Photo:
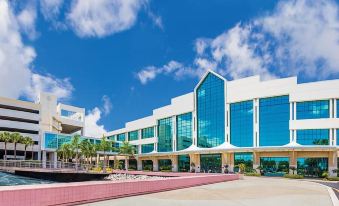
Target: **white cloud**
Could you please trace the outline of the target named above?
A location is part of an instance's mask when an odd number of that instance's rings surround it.
[[[58,16],[60,14],[60,10],[64,2],[64,0],[40,0],[40,4],[41,12],[46,20],[55,20]]]
[[[37,35],[37,33],[35,29],[35,24],[37,17],[36,4],[33,2],[26,4],[24,10],[23,8],[17,16],[17,20],[20,28],[22,32],[23,32],[31,39],[35,39]]]
[[[25,94],[30,99],[35,99],[38,95],[40,91],[51,93],[55,95],[60,99],[58,100],[66,100],[70,98],[73,90],[73,87],[68,78],[62,79],[58,79],[50,75],[49,76],[45,76],[37,74],[32,74],[31,79],[31,84]]]
[[[102,97],[103,105],[103,109],[104,115],[108,115],[111,111],[113,107],[113,106],[110,99],[107,95],[105,95]]]
[[[162,31],[164,28],[162,20],[162,17],[158,15],[157,15],[148,8],[147,15],[148,13],[149,18],[153,21],[154,25],[161,29]]]
[[[253,75],[259,75],[264,79],[269,79],[294,75],[302,75],[306,81],[325,79],[333,77],[339,77],[339,9],[338,4],[333,1],[329,0],[310,1],[304,0],[297,1],[293,0],[281,1],[272,12],[260,17],[258,17],[246,23],[238,23],[232,28],[211,39],[202,38],[198,38],[195,43],[195,48],[196,56],[190,67],[189,73],[183,73],[183,76],[200,76],[200,73],[209,69],[215,70],[230,79],[235,79]],[[144,84],[148,81],[154,78],[164,70],[150,65],[138,73],[139,80]],[[177,73],[171,73],[175,78]]]
[[[142,5],[146,1],[140,0],[73,0],[70,13],[68,15],[68,19],[72,28],[78,36],[83,37],[102,37],[126,30],[133,26],[136,21],[138,13]]]
[[[18,11],[18,15],[15,14],[8,1],[0,1],[0,81],[0,96],[3,96],[13,98],[26,97],[32,100],[36,99],[35,94],[39,91],[44,91],[51,92],[62,98],[66,98],[70,96],[72,88],[73,88],[67,79],[61,80],[50,76],[46,76],[32,72],[32,64],[36,56],[35,49],[23,43],[20,31],[29,31],[29,27],[34,27],[35,20],[31,20],[23,21],[24,16],[31,16],[24,12],[26,8]]]
[[[98,138],[102,137],[102,135],[107,133],[106,128],[105,130],[104,126],[99,124],[99,120],[101,119],[101,111],[99,108],[95,107],[93,110],[89,111],[87,115],[85,117],[85,136]]]
[[[176,61],[171,61],[167,63],[169,64],[164,65],[161,67],[149,66],[145,68],[138,72],[136,76],[142,84],[146,84],[150,81],[156,78],[159,74],[170,75],[168,74],[174,75],[176,79],[180,79],[186,76],[195,76],[196,74],[192,69],[188,67],[184,67],[183,64],[180,63]]]

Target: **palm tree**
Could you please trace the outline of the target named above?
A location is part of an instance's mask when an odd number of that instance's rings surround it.
[[[99,147],[101,151],[103,151],[104,158],[103,165],[103,172],[106,173],[106,152],[112,151],[113,147],[112,148],[112,143],[109,139],[108,141],[104,135],[103,136],[101,139],[100,145]]]
[[[86,140],[82,141],[79,146],[80,149],[82,154],[85,158],[85,162],[86,164],[88,163],[88,159],[90,155],[90,146],[91,144],[87,138]]]
[[[35,144],[33,140],[31,138],[30,144],[29,142],[29,146],[31,146],[31,148],[32,160],[34,160],[34,144]]]
[[[129,141],[124,141],[122,145],[119,149],[119,154],[123,155],[124,157],[125,155],[125,170],[128,171],[128,167],[126,163],[127,163],[129,155],[130,156],[134,156],[135,152],[135,147],[128,142]]]
[[[14,143],[14,158],[16,161],[16,148],[18,143],[22,142],[23,137],[22,136],[20,133],[14,132],[16,133],[12,133],[10,136],[11,138],[11,142]]]
[[[92,158],[96,156],[97,152],[97,146],[96,145],[91,143],[89,149],[90,163],[91,166],[92,164]]]
[[[7,142],[8,144],[11,140],[10,133],[8,132],[2,132],[0,135],[1,141],[4,142],[5,152],[4,160],[8,159],[7,158]]]
[[[25,136],[27,137],[23,137],[22,140],[22,142],[20,143],[24,144],[25,148],[24,159],[26,160],[27,151],[27,147],[32,144],[30,143],[33,141],[31,137]]]
[[[80,137],[82,137],[78,134],[74,135],[72,139],[71,144],[73,148],[74,151],[75,149],[75,154],[76,154],[75,158],[76,166],[76,171],[78,168],[77,169],[78,163],[79,150],[80,142]]]

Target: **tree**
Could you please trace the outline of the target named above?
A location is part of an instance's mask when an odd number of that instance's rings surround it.
[[[7,142],[8,144],[11,140],[11,136],[9,132],[2,132],[0,135],[1,141],[4,142],[5,152],[4,160],[7,159]]]
[[[23,138],[21,134],[16,132],[14,134],[13,132],[10,136],[11,138],[11,142],[14,143],[14,158],[16,161],[16,148],[18,143],[21,143]]]
[[[35,144],[33,140],[29,142],[31,143],[29,144],[31,147],[31,155],[32,153],[31,157],[32,155],[32,160],[34,160],[34,144]]]
[[[91,148],[91,144],[87,138],[86,140],[82,141],[81,142],[79,146],[80,150],[81,150],[81,154],[85,157],[85,161],[86,165],[88,163],[88,159],[90,155],[91,150],[90,146]]]
[[[128,156],[134,156],[135,152],[135,150],[134,146],[129,143],[128,141],[124,141],[122,144],[122,145],[119,149],[119,154],[123,155],[124,157],[125,155],[125,169],[127,172],[128,168],[127,164],[126,164],[128,160]]]
[[[106,139],[106,138],[103,134],[103,137],[101,138],[100,147],[99,145],[100,151],[102,151],[104,156],[103,167],[103,172],[106,173],[106,152],[112,151],[113,147],[112,146],[112,141]]]
[[[32,141],[34,145],[34,142],[31,137],[25,136],[27,137],[23,137],[21,143],[24,144],[25,148],[24,158],[26,161],[27,151],[27,147],[32,144]]]
[[[73,151],[75,150],[75,155],[76,171],[78,168],[78,162],[79,154],[80,138],[81,136],[79,134],[75,134],[72,138],[71,143]]]

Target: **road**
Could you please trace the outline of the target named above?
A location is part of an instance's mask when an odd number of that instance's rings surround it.
[[[235,181],[214,184],[164,192],[138,196],[124,198],[105,201],[95,203],[85,204],[87,206],[108,206],[112,205],[117,206],[149,206],[153,205],[160,206],[207,206],[211,205],[226,206],[286,206],[332,206],[332,202],[326,186],[313,182],[308,181],[292,180],[281,178],[270,178],[244,177],[244,179]]]

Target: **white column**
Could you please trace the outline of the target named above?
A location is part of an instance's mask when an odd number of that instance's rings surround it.
[[[129,158],[125,159],[125,170],[128,170],[129,166]]]
[[[178,158],[179,157],[175,156],[171,158],[172,164],[172,172],[178,172]]]
[[[226,125],[225,123],[226,127],[226,131],[225,142],[229,143],[229,145],[231,141],[230,140],[231,136],[230,131],[230,104],[226,104]]]
[[[42,151],[42,167],[45,168],[46,168],[46,166],[47,156],[46,151]]]
[[[41,151],[42,150],[38,151],[37,157],[37,161],[38,159],[40,162],[41,158]],[[33,160],[34,157],[34,153],[32,158]]]
[[[333,111],[334,114],[334,118],[337,118],[337,101],[338,100],[334,99],[333,103],[334,113]]]
[[[57,168],[57,152],[53,152],[53,168]]]
[[[333,131],[333,145],[336,146],[337,144],[337,130],[339,129],[333,129],[334,133]]]
[[[337,152],[335,151],[331,152],[329,152],[328,165],[329,165],[328,170],[328,172],[329,176],[333,176],[331,177],[337,176],[337,173],[334,173],[333,170],[338,170],[338,165],[337,161],[338,159]]]
[[[137,162],[137,170],[141,171],[142,169],[142,159],[141,161],[138,157]]]
[[[172,151],[176,151],[176,138],[177,134],[176,121],[176,116],[173,116],[172,119],[172,129],[173,127],[172,131],[173,129],[172,136]]]
[[[258,99],[254,99],[253,102],[253,146],[255,147],[259,147],[259,103]]]
[[[294,116],[292,115],[294,115],[293,112],[293,102],[290,102],[290,116],[289,120],[292,121]],[[293,140],[293,130],[290,129],[289,132],[290,130],[290,144]]]
[[[329,118],[334,118],[333,112],[333,108],[334,104],[333,106],[333,100],[331,99],[329,99]]]
[[[293,104],[294,110],[294,114],[293,112],[294,118],[292,119],[297,120],[297,114],[296,116],[297,112],[297,105],[296,107],[297,103],[298,102],[294,102]]]
[[[159,171],[159,167],[158,160],[157,158],[153,158],[152,160],[153,164],[153,171]]]

